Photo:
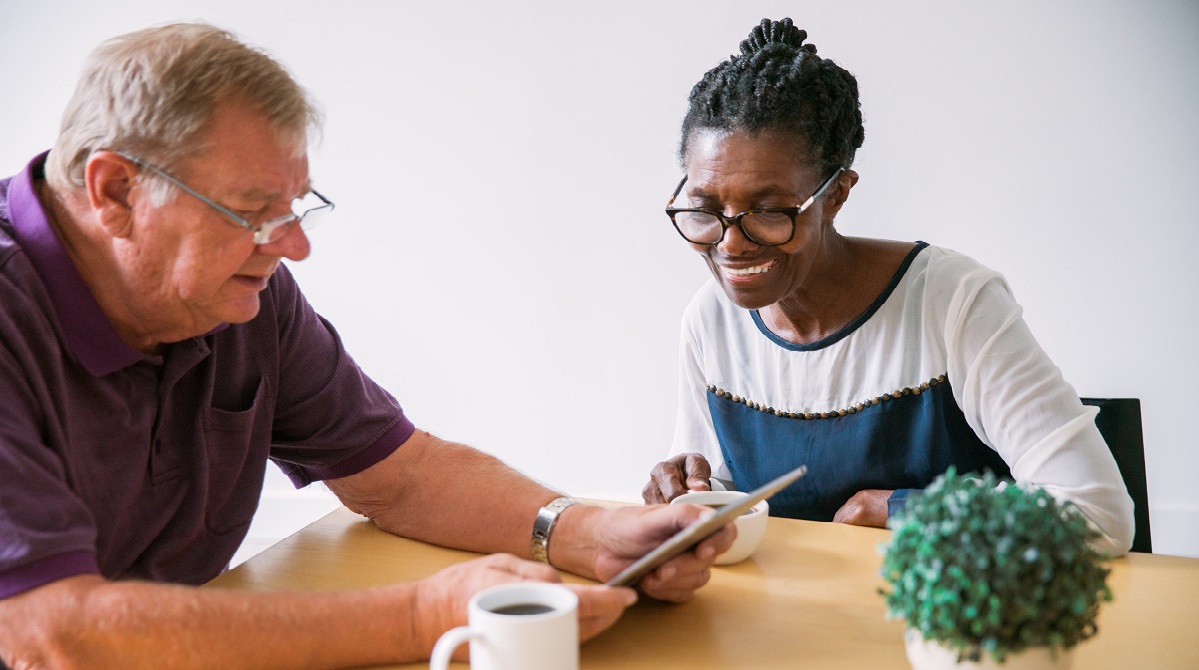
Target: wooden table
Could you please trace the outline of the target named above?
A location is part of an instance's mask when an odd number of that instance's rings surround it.
[[[753,557],[736,565],[714,568],[711,582],[690,602],[678,606],[643,600],[629,610],[615,626],[581,648],[582,669],[741,668],[908,669],[902,641],[902,623],[885,619],[878,570],[882,558],[877,547],[889,537],[888,531],[835,524],[771,518],[763,543]],[[209,583],[213,587],[266,591],[346,589],[420,579],[444,567],[477,556],[389,535],[342,507]],[[1113,561],[1109,582],[1116,600],[1101,607],[1098,636],[1077,648],[1076,669],[1199,670],[1199,560],[1161,555],[1135,554]],[[391,667],[428,667],[425,663]],[[568,575],[566,581],[585,581]]]

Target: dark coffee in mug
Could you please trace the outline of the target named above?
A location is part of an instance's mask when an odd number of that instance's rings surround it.
[[[494,614],[513,615],[525,615],[544,614],[554,611],[553,607],[535,603],[517,603],[496,608],[491,610]]]

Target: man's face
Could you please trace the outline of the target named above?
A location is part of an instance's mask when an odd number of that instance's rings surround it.
[[[119,262],[125,286],[130,288],[131,316],[148,331],[141,333],[157,343],[174,341],[206,333],[222,322],[237,323],[251,320],[259,311],[259,294],[283,257],[300,261],[309,254],[309,242],[299,226],[293,226],[279,239],[264,245],[254,245],[253,233],[198,199],[176,188],[172,198],[159,208],[152,204],[147,184],[142,184],[130,198],[133,219],[130,235],[117,243]],[[292,201],[310,189],[306,155],[278,142],[270,125],[258,114],[237,104],[219,105],[209,124],[204,150],[174,171],[174,176],[198,192],[254,223],[290,213]]]

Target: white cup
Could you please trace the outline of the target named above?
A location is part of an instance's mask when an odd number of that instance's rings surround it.
[[[754,505],[750,510],[737,517],[734,522],[737,532],[733,545],[725,552],[718,555],[714,561],[716,565],[727,565],[739,562],[747,558],[756,550],[765,533],[769,511],[769,504],[764,500]],[[691,491],[673,499],[670,504],[692,504],[718,507],[745,497],[747,493],[739,491]]]
[[[470,641],[470,667],[474,670],[577,670],[579,665],[578,617],[578,598],[574,592],[562,585],[542,583],[513,583],[495,586],[479,592],[470,599],[468,606],[468,625],[452,629],[443,634],[434,647],[430,662],[430,669],[445,670],[454,650],[466,641]]]

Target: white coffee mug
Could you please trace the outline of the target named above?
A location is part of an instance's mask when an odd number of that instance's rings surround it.
[[[468,625],[452,629],[443,634],[434,647],[430,662],[430,669],[445,670],[454,650],[464,642],[470,641],[470,667],[474,670],[577,670],[579,666],[578,599],[574,592],[562,585],[542,583],[513,583],[495,586],[479,592],[470,599],[468,606]]]
[[[749,511],[736,518],[734,522],[737,532],[734,542],[727,551],[717,556],[713,562],[717,565],[727,565],[739,562],[749,557],[758,547],[765,534],[769,512],[769,504],[764,499],[751,507]],[[750,494],[738,491],[690,491],[673,499],[670,504],[694,504],[718,507],[742,499]]]

